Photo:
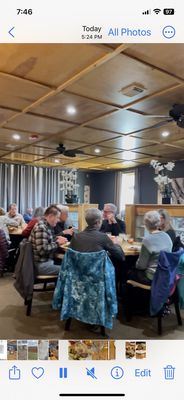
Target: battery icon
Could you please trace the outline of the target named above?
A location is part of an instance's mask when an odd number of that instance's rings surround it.
[[[163,14],[166,15],[174,15],[175,11],[173,8],[166,8],[164,9],[163,10]]]

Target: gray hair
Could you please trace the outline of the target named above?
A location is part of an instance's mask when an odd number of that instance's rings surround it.
[[[104,204],[104,206],[108,206],[113,213],[116,214],[117,210],[117,206],[115,204],[111,203],[108,203]]]
[[[158,229],[158,228],[160,224],[160,214],[156,211],[152,210],[154,211],[151,211],[147,212],[144,216],[144,222],[146,227],[149,231],[153,230]]]
[[[88,226],[92,227],[95,226],[98,221],[102,221],[102,213],[99,209],[95,208],[90,208],[85,211],[85,219],[88,225]]]
[[[69,213],[69,207],[65,205],[58,204],[57,207],[60,211],[62,213]]]
[[[33,217],[36,218],[42,217],[44,214],[45,209],[44,208],[40,206],[41,207],[38,207],[35,209]]]

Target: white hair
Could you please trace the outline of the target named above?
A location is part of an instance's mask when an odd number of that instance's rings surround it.
[[[108,203],[104,204],[104,206],[108,206],[115,215],[117,211],[117,208],[115,204],[111,203]]]
[[[57,207],[60,211],[62,213],[68,213],[69,211],[69,207],[65,205],[62,205],[58,204]]]
[[[144,216],[144,222],[146,227],[149,231],[158,229],[158,228],[160,224],[160,214],[158,212],[153,210],[154,211],[151,211],[147,212]]]

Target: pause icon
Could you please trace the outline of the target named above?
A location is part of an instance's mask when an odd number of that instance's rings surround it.
[[[67,378],[67,368],[60,368],[59,371],[59,377],[62,378]]]
[[[144,15],[146,15],[151,14],[151,10],[150,9],[143,12],[141,13]]]

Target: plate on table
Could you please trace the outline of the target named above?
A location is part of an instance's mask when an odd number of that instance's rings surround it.
[[[139,251],[141,250],[141,246],[135,245],[133,245],[129,247],[129,249]]]

